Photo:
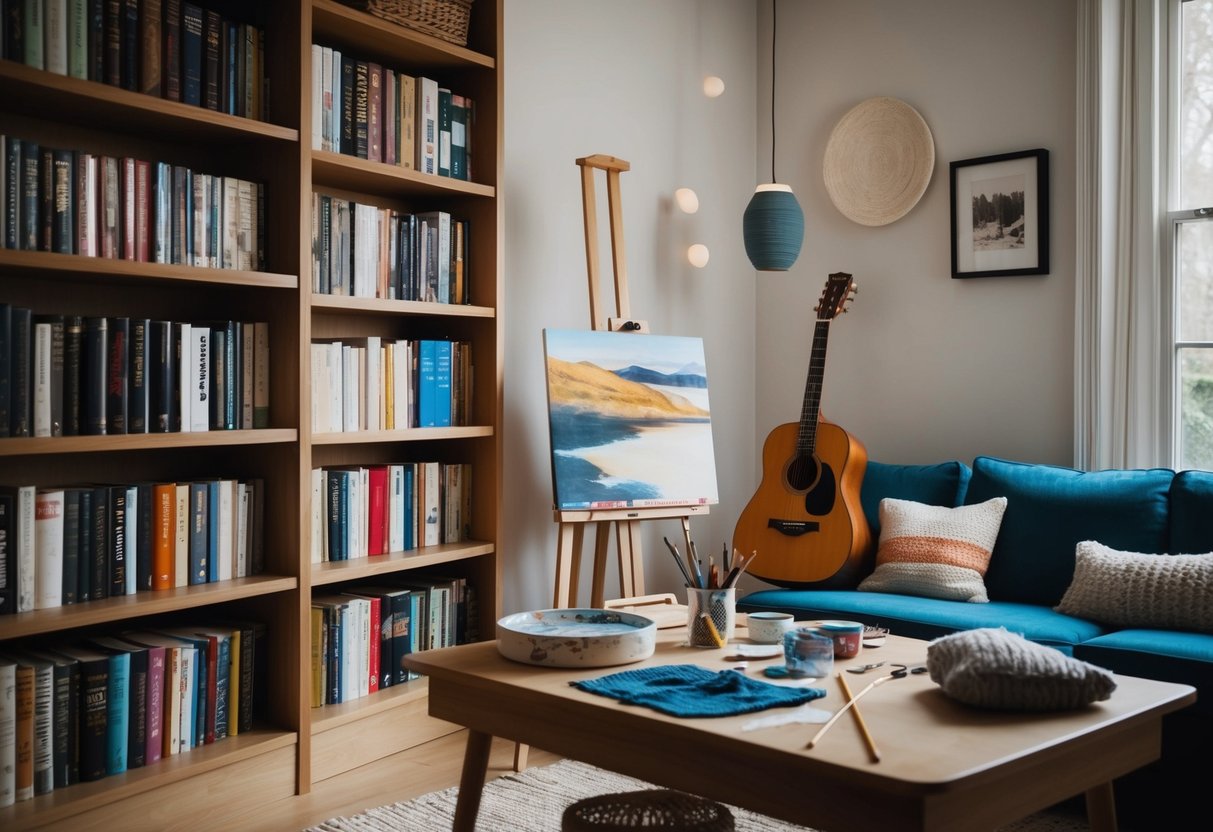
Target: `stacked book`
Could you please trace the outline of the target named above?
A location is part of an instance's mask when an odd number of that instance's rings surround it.
[[[265,626],[257,622],[205,622],[194,625],[129,631],[66,643],[55,642],[0,654],[0,748],[0,807],[82,782],[92,781],[141,767],[252,730],[253,714],[266,678]]]
[[[88,80],[233,115],[265,121],[268,108],[268,80],[264,71],[265,31],[252,24],[231,19],[198,4],[172,0],[4,0],[0,57],[53,73]]]
[[[326,194],[312,194],[312,224],[313,292],[325,294],[457,304],[469,303],[469,223],[442,211],[411,213],[351,201]]]
[[[431,339],[410,340],[367,337],[311,342],[312,398],[312,429],[315,433],[393,430],[421,427],[448,427],[468,424],[472,408],[472,385],[471,343]]]
[[[185,166],[46,146],[30,140],[0,134],[0,239],[4,248],[223,269],[264,270],[265,193],[263,183],[193,171]]]
[[[360,586],[342,594],[313,596],[311,611],[311,707],[348,702],[418,677],[403,666],[403,657],[414,652],[476,641],[478,628],[474,587],[463,577],[402,576],[391,585]]]
[[[474,102],[469,97],[456,93],[432,78],[411,75],[370,60],[359,60],[334,48],[312,44],[312,149],[333,152],[422,172],[470,181],[472,163],[471,138],[475,115]]]
[[[316,563],[346,560],[459,542],[470,538],[471,516],[471,465],[465,463],[413,462],[407,463],[313,469],[311,476],[311,562]]]
[[[269,426],[269,330],[266,322],[212,321],[189,323],[120,316],[106,317],[33,313],[31,309],[0,302],[0,436],[34,437],[204,431],[263,428]]]
[[[146,482],[55,487],[0,486],[0,614],[58,607],[115,596],[223,581],[260,573],[264,568],[264,527],[265,486],[263,480],[205,478],[183,482]]]

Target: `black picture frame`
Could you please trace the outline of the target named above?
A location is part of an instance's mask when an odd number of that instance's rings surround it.
[[[1049,153],[1045,148],[1027,150],[950,162],[951,248],[952,278],[957,279],[981,277],[1044,275],[1049,273]]]

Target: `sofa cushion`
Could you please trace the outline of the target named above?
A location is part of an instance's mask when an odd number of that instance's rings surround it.
[[[1198,712],[1213,716],[1213,698],[1205,694],[1213,688],[1213,634],[1146,629],[1127,629],[1101,635],[1078,644],[1074,649],[1074,656],[1121,674],[1191,685],[1203,692],[1192,707]]]
[[[1056,606],[1072,579],[1077,542],[1094,539],[1123,551],[1165,552],[1168,541],[1168,494],[1174,473],[1168,469],[1113,470],[1086,472],[1060,467],[1007,461],[990,457],[979,457],[974,461],[973,473],[964,502],[972,505],[1001,495],[1009,501],[985,580],[990,599]]]
[[[1117,551],[1094,541],[1084,541],[1077,544],[1075,570],[1072,582],[1056,609],[1060,612],[1094,620],[1113,628],[1164,628],[1213,633],[1213,553],[1188,555],[1144,554]]]
[[[953,461],[930,465],[899,465],[868,461],[860,493],[861,506],[872,532],[873,540],[878,540],[880,532],[879,503],[886,497],[909,500],[930,505],[954,507],[962,504],[971,474],[971,469],[963,462]]]
[[[913,501],[885,497],[880,506],[881,531],[874,572],[858,585],[860,591],[893,592],[952,600],[985,603],[988,599],[982,577],[986,571],[1007,501],[1000,497],[976,505],[954,507],[932,506]]]
[[[987,604],[974,604],[888,593],[861,593],[851,590],[768,589],[750,593],[738,601],[738,609],[744,612],[771,610],[791,613],[800,621],[824,619],[848,619],[889,628],[894,635],[930,640],[956,631],[981,627],[1003,627],[1033,641],[1057,648],[1068,654],[1074,645],[1103,634],[1107,630],[1096,623],[1062,614],[1044,606],[994,601]]]
[[[1000,710],[1044,711],[1081,708],[1093,702],[1107,700],[1117,686],[1110,671],[1065,655],[1000,628],[979,628],[953,634],[933,641],[927,649],[927,667],[931,678],[947,696],[972,706]]]
[[[1213,472],[1186,470],[1176,474],[1170,488],[1170,544],[1167,550],[1172,554],[1207,552],[1213,551]]]

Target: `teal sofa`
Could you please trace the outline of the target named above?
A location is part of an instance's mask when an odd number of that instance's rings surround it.
[[[1150,784],[1138,791],[1142,795],[1159,788],[1182,806],[1186,781],[1201,796],[1206,788],[1187,777],[1185,772],[1205,770],[1208,744],[1213,741],[1213,633],[1150,629],[1117,629],[1054,611],[1074,575],[1076,543],[1093,539],[1119,551],[1167,554],[1213,553],[1213,473],[1154,469],[1083,472],[1061,467],[1012,461],[982,456],[970,466],[958,461],[929,465],[891,465],[870,461],[862,484],[861,503],[876,542],[879,538],[878,505],[885,496],[942,506],[973,505],[1003,495],[1008,501],[985,579],[989,603],[972,603],[858,590],[781,587],[750,592],[737,603],[742,612],[769,610],[792,613],[799,619],[844,618],[888,627],[892,633],[929,640],[963,629],[1000,626],[1072,656],[1119,673],[1193,685],[1199,694],[1195,705],[1167,718],[1162,771],[1135,779]],[[874,550],[864,571],[869,574],[874,564]]]

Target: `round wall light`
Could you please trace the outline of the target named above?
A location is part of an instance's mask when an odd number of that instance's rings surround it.
[[[703,82],[703,90],[706,97],[713,98],[719,97],[724,92],[725,86],[723,80],[716,76],[706,76]]]
[[[699,207],[699,201],[696,192],[689,188],[679,188],[674,193],[674,198],[676,203],[681,211],[687,214],[693,214],[697,212]]]
[[[710,252],[706,245],[697,243],[690,246],[687,250],[687,259],[691,264],[697,268],[704,268],[710,259]]]

